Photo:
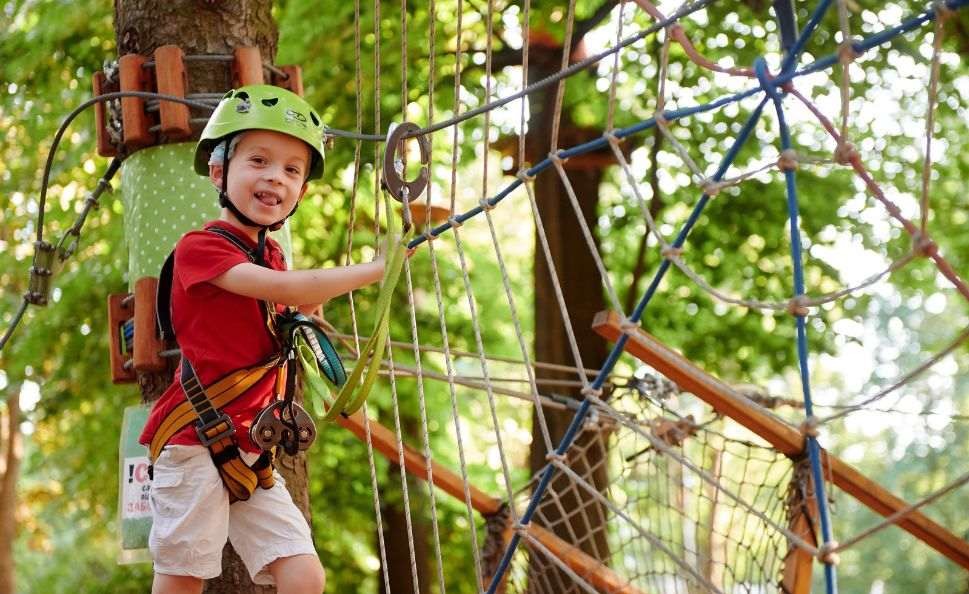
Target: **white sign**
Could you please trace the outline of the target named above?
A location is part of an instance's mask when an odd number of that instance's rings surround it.
[[[122,519],[134,519],[152,516],[149,504],[149,499],[151,482],[148,473],[149,460],[146,456],[125,458],[124,461],[122,483]]]

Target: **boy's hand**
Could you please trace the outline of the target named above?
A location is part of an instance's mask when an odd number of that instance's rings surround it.
[[[418,246],[413,246],[415,247],[408,248],[406,252],[406,258],[410,259],[409,258],[414,255],[418,248]]]

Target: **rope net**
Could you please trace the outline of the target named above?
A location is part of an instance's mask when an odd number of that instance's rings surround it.
[[[400,467],[400,491],[407,523],[413,592],[420,591],[412,514],[428,515],[412,507],[407,472],[435,484],[428,499],[437,574],[430,578],[442,593],[453,576],[443,575],[444,560],[459,539],[470,552],[479,593],[731,593],[802,592],[811,585],[811,565],[821,560],[827,592],[837,592],[836,553],[888,525],[911,522],[922,506],[969,481],[964,477],[912,505],[895,502],[877,512],[889,519],[839,546],[835,540],[828,503],[843,470],[823,454],[817,439],[819,425],[864,408],[901,387],[963,343],[969,333],[960,333],[948,347],[859,405],[820,420],[814,414],[809,379],[806,317],[811,309],[858,294],[922,258],[930,259],[955,290],[969,300],[969,290],[928,236],[929,174],[924,174],[918,224],[910,222],[874,180],[849,140],[850,63],[863,53],[962,6],[959,1],[935,5],[895,27],[861,40],[853,39],[844,2],[837,2],[841,40],[836,53],[799,66],[799,53],[820,24],[831,2],[820,1],[796,39],[791,39],[777,73],[759,58],[752,69],[722,66],[702,55],[678,21],[706,4],[689,2],[668,18],[647,0],[636,3],[655,20],[654,27],[630,34],[629,6],[618,6],[614,47],[595,56],[595,62],[613,55],[607,130],[583,143],[558,149],[564,80],[580,70],[563,51],[560,73],[511,95],[508,85],[495,84],[492,71],[492,2],[488,1],[483,105],[461,114],[461,43],[457,45],[453,118],[421,130],[439,143],[449,138],[431,134],[451,126],[450,217],[436,226],[430,220],[431,204],[442,202],[433,183],[424,197],[423,233],[410,246],[426,244],[431,274],[419,278],[405,265],[409,332],[394,334],[383,367],[394,405],[374,418],[393,420],[395,445],[389,450],[367,437],[372,478],[376,449]],[[691,288],[721,306],[790,314],[795,320],[803,399],[778,398],[721,385],[698,370],[684,372],[697,399],[657,373],[630,375],[629,366],[617,365],[628,339],[634,340],[650,300],[671,267],[683,273]],[[801,167],[829,171],[849,167],[867,191],[912,238],[909,252],[891,257],[890,265],[849,286],[814,293],[804,281],[795,173]],[[706,207],[718,194],[741,195],[745,186],[771,177],[785,180],[791,247],[790,279],[768,286],[794,288],[792,297],[735,295],[702,273],[705,254],[683,253]],[[625,306],[566,167],[568,160],[596,151],[618,163],[625,208],[641,211],[645,232],[642,250],[653,250],[661,263],[642,300]],[[491,139],[491,112],[538,87],[556,83],[549,158],[525,167],[525,103],[521,101],[516,180],[493,192],[500,179],[481,149],[480,193],[458,187],[457,159],[460,122],[483,114],[483,138]],[[539,184],[555,181],[565,192],[557,217],[575,217],[579,243],[587,247],[607,306],[619,317],[617,343],[605,360],[582,360],[589,333],[573,322],[562,280],[569,262],[557,261],[540,212]],[[670,148],[684,172],[660,172],[688,180],[701,199],[676,205],[684,211],[678,231],[653,219],[645,182],[630,163],[627,140],[649,129]],[[624,128],[613,128],[621,48],[662,29],[655,117]],[[730,79],[735,92],[708,103],[689,106],[680,87],[668,81],[670,48],[676,42],[694,65]],[[691,134],[678,121],[725,107],[738,115],[740,102],[757,97],[731,127],[737,135],[718,163],[698,163],[710,147],[689,147]],[[841,114],[838,128],[796,86],[797,79],[841,64]],[[794,148],[782,101],[788,95],[800,102],[835,145],[830,155]],[[559,317],[530,316],[520,295],[532,297],[509,268],[545,275]],[[552,318],[567,365],[536,361],[533,326]],[[774,117],[779,145],[739,155],[762,121]],[[969,544],[954,544],[941,527],[929,538],[910,529],[956,561],[969,563]],[[936,26],[928,121],[937,100],[940,26]],[[498,355],[491,343],[500,342],[486,320],[502,320],[514,346]],[[419,430],[402,431],[401,409],[418,410]],[[467,533],[458,538],[439,516],[466,518]],[[566,48],[575,26],[575,4],[564,7]],[[522,258],[521,238],[536,236],[535,262]],[[381,122],[379,68],[375,68],[375,122]],[[354,181],[360,172],[360,117],[356,134],[337,134],[357,140]],[[767,406],[794,405],[795,414],[782,419]],[[378,199],[374,209],[375,232],[388,208]],[[529,2],[523,5],[523,38],[529,38]],[[381,495],[374,477],[374,508],[380,525]],[[429,410],[450,409],[450,419],[428,419]],[[523,44],[522,82],[528,80],[528,44]],[[501,278],[500,286],[481,287],[476,271],[484,278]],[[389,591],[384,542],[380,541],[384,583]],[[353,313],[353,343],[364,342]],[[403,93],[407,93],[407,61],[401,60]],[[931,146],[932,122],[927,123],[925,147]],[[858,490],[845,492],[872,506]],[[504,88],[503,99],[492,97],[495,88]],[[402,55],[409,53],[406,36],[401,41]],[[531,472],[521,469],[530,452]],[[929,149],[922,167],[931,169]],[[536,450],[547,454],[536,463]]]
[[[619,416],[603,409],[592,415],[561,463],[572,471],[555,474],[533,517],[533,523],[584,552],[587,565],[579,566],[577,559],[550,553],[540,534],[527,537],[509,572],[507,592],[582,592],[595,591],[650,592],[774,592],[782,578],[783,562],[789,548],[784,534],[776,527],[788,525],[789,490],[796,495],[804,491],[793,483],[793,462],[733,422],[715,417],[704,423],[676,415],[669,403],[659,402],[633,391],[625,391],[612,403]],[[520,509],[536,485],[535,479],[517,496]],[[666,453],[653,445],[657,440],[670,450]],[[724,492],[738,496],[742,504],[730,498]]]

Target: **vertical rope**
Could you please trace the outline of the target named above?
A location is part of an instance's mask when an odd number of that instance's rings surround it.
[[[929,92],[926,119],[925,153],[922,174],[922,193],[920,203],[920,232],[922,237],[926,237],[929,214],[929,194],[932,166],[931,148],[934,131],[934,117],[938,96],[938,83],[940,71],[940,64],[941,46],[944,33],[944,22],[945,18],[941,15],[937,15],[934,25],[933,52],[930,75]]]
[[[380,502],[379,485],[374,455],[368,407],[365,402],[362,409],[364,423],[365,437],[374,511],[377,527],[378,552],[381,562],[381,572],[386,592],[390,592],[390,583]],[[354,31],[356,112],[355,125],[358,133],[362,131],[362,74],[360,17],[361,13],[360,0],[354,0]],[[347,252],[345,262],[348,266],[351,261],[358,189],[361,167],[362,142],[356,141],[354,152],[353,184],[351,192],[351,212],[348,227]],[[354,344],[359,362],[361,347],[353,290],[348,295]]]
[[[606,131],[611,132],[614,128],[614,119],[617,100],[616,94],[617,84],[617,79],[620,63],[620,52],[615,52],[612,70],[610,77],[610,83],[606,127]],[[626,3],[620,2],[615,46],[618,46],[621,42],[625,15],[624,11]]]
[[[556,83],[556,90],[555,103],[550,142],[550,150],[555,151],[558,146],[558,138],[562,105],[566,80],[562,79]],[[565,37],[563,41],[562,57],[561,62],[561,70],[565,70],[569,65],[572,47],[572,37],[574,25],[575,7],[575,0],[570,0],[568,10],[567,16]]]
[[[804,295],[805,291],[802,257],[802,248],[798,221],[799,213],[796,185],[796,177],[793,168],[785,168],[784,173],[786,188],[791,245],[791,252],[794,276],[794,299],[799,299]],[[824,544],[828,547],[834,546],[825,492],[825,483],[821,460],[820,446],[816,437],[808,434],[806,441],[815,488],[815,493]],[[806,415],[809,419],[814,417],[811,390],[807,338],[806,315],[796,315],[796,343],[802,389]],[[792,150],[792,145],[789,131],[784,113],[781,96],[769,81],[765,63],[762,58],[755,61],[755,70],[767,95],[773,102],[779,125],[782,151]],[[830,594],[837,594],[837,579],[834,565],[829,561],[824,561],[826,590]]]
[[[420,347],[417,334],[416,309],[414,303],[410,264],[407,259],[404,264],[407,278],[408,300],[411,316],[413,344],[418,375],[418,390],[425,463],[428,475],[427,480],[431,509],[432,528],[438,573],[439,592],[446,594],[446,589],[437,510],[436,494],[433,477],[433,460],[430,444]],[[435,0],[429,1],[430,28],[429,36],[428,123],[434,120],[434,91],[436,84],[436,66],[435,59],[436,37],[436,9]],[[426,203],[425,216],[426,224],[430,224],[432,194],[434,185],[429,181],[426,188]],[[473,528],[473,514],[470,508],[470,498],[468,494],[469,520]],[[431,148],[429,152],[433,156],[433,136],[429,135],[428,141]],[[467,491],[467,479],[464,483]],[[409,204],[402,207],[408,208]]]
[[[563,323],[578,373],[579,379],[585,389],[589,384],[569,313],[567,308],[555,265],[542,221],[532,187],[530,182],[526,180],[523,185],[528,196],[539,240],[549,271],[549,276],[552,283],[558,305],[563,319]]]
[[[465,292],[471,317],[477,352],[495,434],[510,513],[513,522],[517,522],[517,512],[514,505],[511,474],[503,445],[493,389],[478,318],[477,311],[461,237],[457,225],[453,230]],[[460,110],[461,73],[463,21],[462,22],[463,0],[457,0],[457,44],[453,111],[456,115]],[[457,125],[452,132],[450,191],[451,214],[456,211],[456,202],[458,150],[459,135]],[[429,241],[439,307],[441,302],[436,256],[433,246],[434,241]],[[477,587],[478,592],[482,592],[483,572],[480,562],[480,553],[474,545],[475,567],[478,576]],[[450,370],[450,353],[446,352],[445,359],[448,363],[448,372],[449,384],[453,385],[453,379]],[[452,391],[452,412],[455,416],[456,430],[459,426],[454,405],[455,399]],[[464,480],[466,504],[470,505],[470,494],[467,490],[468,482]],[[446,339],[447,334],[445,318],[441,314],[442,331]],[[475,530],[474,518],[469,518],[471,527]],[[476,532],[473,536],[473,542],[477,543]],[[463,450],[458,450],[461,454],[463,463]]]
[[[849,15],[847,3],[848,0],[837,0],[839,25],[842,37],[839,49],[839,59],[842,65],[842,72],[840,89],[841,97],[841,137],[845,142],[848,138],[848,128],[850,93],[850,68],[855,56],[850,29]]]
[[[494,7],[493,0],[488,0],[486,19],[486,27],[487,31],[486,40],[485,97],[483,102],[488,103],[491,97],[493,79],[492,64],[493,52],[493,16]],[[488,181],[491,119],[489,110],[484,113],[484,123],[482,151],[482,198],[488,198]]]
[[[524,5],[522,17],[523,40],[522,51],[522,93],[528,85],[529,59],[530,37],[530,0],[524,0]],[[526,148],[526,107],[528,104],[528,98],[526,94],[520,100],[520,118],[518,144],[518,168],[524,168]]]
[[[602,278],[605,289],[613,309],[621,314],[624,313],[598,248],[581,208],[573,186],[566,173],[561,159],[553,153],[552,160],[569,198],[571,205],[576,216],[585,241],[595,262],[597,268]]]
[[[471,534],[471,547],[473,555],[476,575],[476,586],[479,590],[482,579],[482,572],[480,562],[480,552],[478,546],[477,531],[470,493],[460,415],[457,408],[457,397],[454,379],[455,374],[450,349],[444,302],[436,256],[434,242],[429,242],[428,246],[430,253],[440,327],[442,337],[451,408],[459,459],[466,508]],[[405,263],[409,290],[411,281],[409,266]],[[416,332],[416,318],[412,315],[412,324]]]

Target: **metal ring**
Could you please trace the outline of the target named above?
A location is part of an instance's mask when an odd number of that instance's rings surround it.
[[[406,187],[408,201],[413,201],[423,193],[427,185],[429,177],[430,148],[428,140],[422,135],[416,135],[420,130],[419,126],[411,122],[404,122],[394,128],[387,138],[383,167],[383,186],[397,201],[404,202],[404,191]],[[422,167],[418,177],[409,183],[401,177],[402,172],[397,169],[397,150],[400,143],[407,137],[412,137],[416,139],[420,150]]]

